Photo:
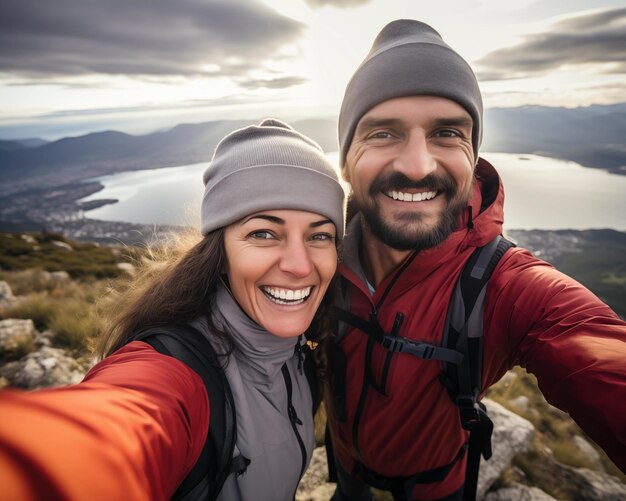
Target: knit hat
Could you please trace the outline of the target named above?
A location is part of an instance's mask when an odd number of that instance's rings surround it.
[[[470,115],[473,121],[472,144],[476,162],[482,137],[482,118],[483,108],[481,94],[475,75],[466,61],[443,41],[439,33],[427,24],[415,20],[403,19],[388,23],[377,36],[369,53],[348,83],[339,117],[340,166],[344,166],[347,154],[359,121],[371,108],[389,99],[418,95],[429,95],[447,98],[460,104]]]
[[[259,124],[237,130],[224,137],[216,147],[211,163],[204,173],[203,178],[205,189],[201,207],[201,233],[205,235],[218,228],[226,226],[258,211],[289,209],[309,211],[328,217],[335,224],[338,240],[344,236],[345,193],[339,182],[336,170],[326,158],[320,146],[312,140],[292,129],[289,125],[274,119],[266,119]]]

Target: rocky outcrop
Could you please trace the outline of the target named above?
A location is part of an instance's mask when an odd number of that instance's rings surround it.
[[[492,440],[493,455],[489,461],[482,460],[478,484],[478,495],[480,499],[500,475],[504,469],[509,466],[514,455],[526,449],[534,434],[534,429],[531,423],[492,401],[485,399],[489,414],[494,423],[494,430]],[[311,463],[300,484],[296,497],[296,501],[315,501],[328,500],[334,491],[335,485],[327,483],[327,463],[325,449],[319,446],[314,452]]]
[[[535,487],[530,487],[518,484],[514,486],[501,489],[495,492],[489,493],[484,497],[484,501],[558,501],[540,489]]]
[[[32,320],[28,319],[6,319],[0,321],[0,359],[11,359],[20,356],[33,349],[36,336],[36,331]]]
[[[0,308],[8,307],[13,305],[17,301],[9,285],[6,281],[0,281]]]
[[[508,466],[515,455],[526,450],[534,435],[534,427],[529,421],[509,411],[495,402],[484,398],[483,403],[487,406],[488,414],[494,424],[494,430],[492,436],[492,458],[486,462],[482,457],[481,461],[477,492],[478,498],[482,498],[491,485],[496,481],[504,469]]]
[[[626,499],[626,484],[622,483],[617,478],[610,475],[585,468],[573,468],[556,462],[557,474],[564,484],[568,486],[572,492],[576,493],[576,499],[583,501],[622,501]]]
[[[10,362],[0,368],[0,377],[4,378],[11,386],[30,390],[79,383],[84,377],[85,369],[62,349],[43,345],[41,348],[28,354],[16,361]]]
[[[9,386],[27,389],[36,389],[78,383],[83,379],[88,364],[82,365],[64,349],[52,346],[50,332],[38,333],[31,319],[5,319],[0,322],[0,358],[9,361],[0,367],[0,386]]]
[[[325,447],[317,447],[314,451],[310,464],[298,487],[296,495],[296,501],[325,501],[329,500],[335,490],[336,484],[332,483],[328,483],[328,474],[327,459]]]

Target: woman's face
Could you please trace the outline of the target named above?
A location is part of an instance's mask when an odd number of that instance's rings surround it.
[[[300,335],[308,328],[334,274],[337,264],[337,255],[335,242],[336,228],[328,218],[314,213],[297,210],[270,210],[252,214],[226,228],[224,238],[228,266],[227,273],[233,296],[245,312],[258,324],[274,335],[281,337],[292,337]]]

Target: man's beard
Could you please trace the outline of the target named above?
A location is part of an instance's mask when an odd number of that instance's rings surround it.
[[[438,195],[446,198],[447,204],[435,225],[430,228],[411,228],[424,217],[421,213],[408,211],[402,214],[391,224],[384,220],[379,206],[375,203],[360,203],[353,198],[352,202],[361,213],[363,220],[375,237],[388,246],[399,251],[428,249],[437,246],[442,242],[454,231],[460,212],[466,207],[469,200],[469,194],[459,194],[458,186],[453,178],[446,174],[430,174],[418,182],[414,182],[401,173],[396,172],[386,176],[381,176],[375,179],[369,190],[370,201],[374,199],[376,195],[393,191],[405,191],[409,189],[415,189],[431,191],[437,191]]]

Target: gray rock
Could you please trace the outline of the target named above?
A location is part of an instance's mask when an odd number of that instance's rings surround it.
[[[536,487],[530,487],[518,484],[518,485],[497,490],[497,491],[488,493],[484,498],[484,501],[556,501],[556,499]]]
[[[37,240],[33,237],[31,235],[23,234],[22,233],[21,238],[26,242],[32,244],[37,244]]]
[[[308,468],[300,482],[296,494],[296,501],[307,501],[321,499],[328,499],[331,497],[323,498],[319,497],[321,491],[326,492],[327,489],[331,489],[331,495],[334,490],[334,484],[328,484],[328,473],[326,451],[324,446],[315,448],[310,464]],[[316,497],[312,497],[314,492],[317,492]],[[330,487],[322,487],[324,486],[332,486]]]
[[[591,443],[581,436],[575,435],[573,440],[578,449],[582,452],[594,469],[600,471],[605,471],[604,467],[601,460],[600,455],[597,450],[593,447]]]
[[[60,283],[65,282],[70,280],[70,276],[68,272],[64,271],[55,271],[49,273],[49,279],[51,282]]]
[[[36,334],[35,328],[31,319],[6,319],[0,321],[0,355],[8,358],[19,353],[25,347],[32,346],[35,340]]]
[[[499,381],[500,384],[505,384],[505,385],[513,381],[518,377],[516,373],[514,371],[510,370],[509,369],[502,377]]]
[[[477,496],[480,500],[489,488],[511,462],[512,458],[517,454],[526,450],[535,433],[533,425],[525,419],[509,411],[495,402],[488,399],[482,399],[487,407],[489,416],[494,423],[494,429],[492,437],[492,450],[493,454],[490,460],[486,461],[481,457],[481,461],[477,492]]]
[[[318,486],[312,491],[305,495],[296,496],[296,501],[326,501],[330,500],[335,491],[336,487],[336,483],[325,483]]]
[[[9,285],[6,281],[0,281],[0,308],[10,306],[15,303],[16,299]]]
[[[59,248],[69,251],[73,251],[73,249],[70,245],[65,242],[53,240],[52,242],[51,240],[51,244]]]
[[[34,389],[79,383],[83,379],[85,372],[84,368],[73,358],[67,355],[64,349],[43,346],[38,351],[32,352],[17,361],[8,363],[0,368],[0,376],[8,380],[11,386],[28,389]]]
[[[519,412],[525,412],[528,410],[529,402],[529,398],[523,395],[521,395],[513,399],[509,400],[509,405]]]
[[[626,497],[626,484],[622,483],[619,479],[609,474],[598,472],[585,468],[575,468],[557,463],[555,463],[558,470],[558,474],[564,483],[569,485],[581,501],[623,501]]]

